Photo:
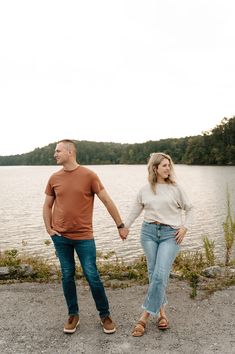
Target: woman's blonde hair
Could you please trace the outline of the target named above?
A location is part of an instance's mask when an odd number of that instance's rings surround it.
[[[175,184],[175,179],[173,162],[170,156],[164,153],[158,152],[156,153],[151,153],[150,156],[147,167],[148,167],[148,180],[152,189],[154,193],[156,193],[157,175],[157,169],[159,165],[163,159],[168,159],[168,160],[170,164],[170,171],[169,176],[164,180],[168,183],[171,184]]]

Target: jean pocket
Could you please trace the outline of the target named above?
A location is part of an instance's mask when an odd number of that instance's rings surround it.
[[[50,235],[51,240],[55,243],[55,241],[57,241],[59,236],[56,234],[52,234],[54,235]]]

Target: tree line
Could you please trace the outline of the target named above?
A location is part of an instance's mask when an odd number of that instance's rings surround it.
[[[225,118],[216,126],[212,130],[204,132],[200,135],[181,138],[175,138],[163,139],[156,141],[148,141],[144,143],[126,144],[107,142],[79,141],[74,140],[77,146],[79,164],[87,165],[110,164],[146,164],[151,152],[163,152],[170,155],[176,164],[203,165],[235,165],[235,116],[229,119]],[[6,156],[0,156],[0,166],[15,165],[54,165],[56,164],[53,156],[56,144],[56,142],[48,145],[42,148],[38,148],[28,153]]]

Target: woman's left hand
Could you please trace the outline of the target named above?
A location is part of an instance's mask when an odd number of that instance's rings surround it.
[[[179,244],[182,242],[187,231],[187,229],[186,228],[182,226],[183,227],[181,227],[176,231],[175,236],[176,243]]]

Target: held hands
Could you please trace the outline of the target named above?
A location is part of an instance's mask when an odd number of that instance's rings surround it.
[[[118,229],[119,235],[123,241],[125,241],[128,235],[129,231],[130,230],[126,227],[122,227],[124,228],[120,228]]]
[[[176,231],[175,235],[175,239],[177,244],[180,244],[182,242],[187,231],[188,230],[184,227],[182,226]]]

